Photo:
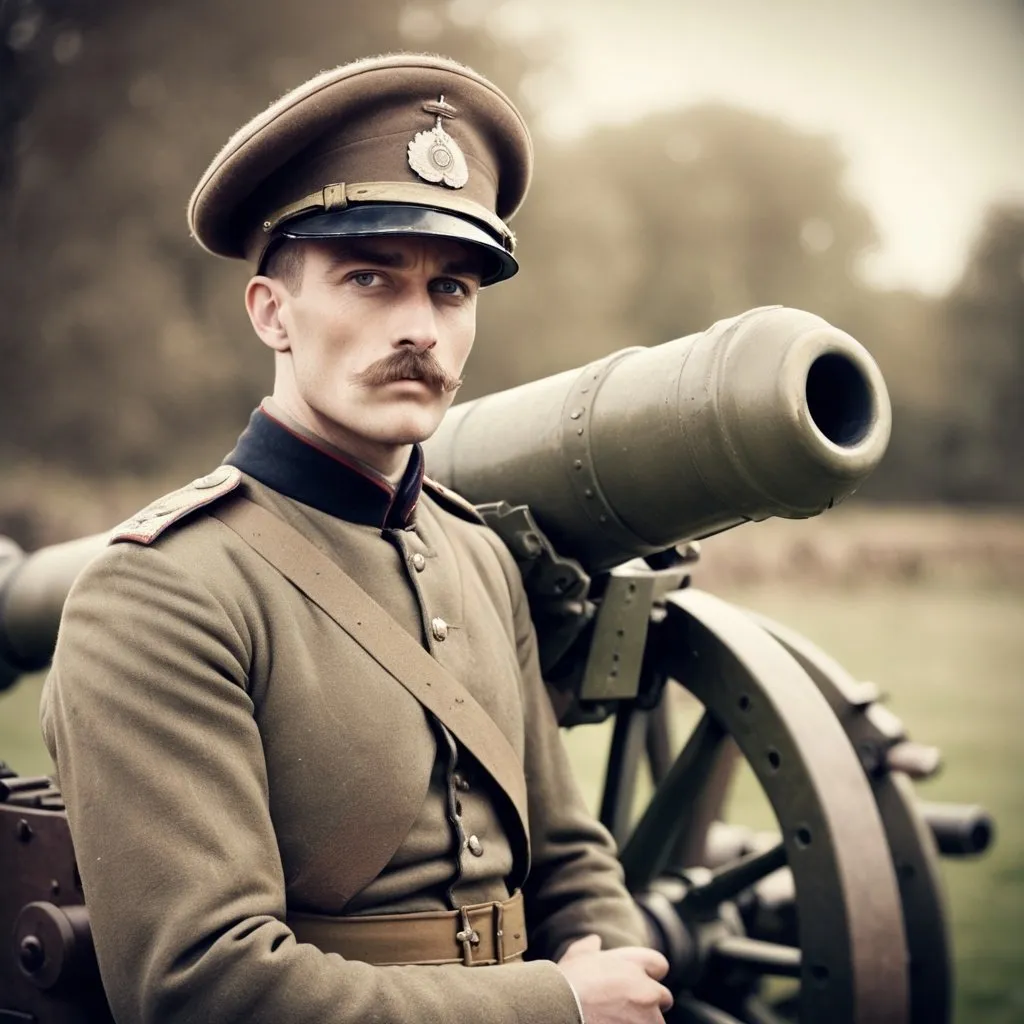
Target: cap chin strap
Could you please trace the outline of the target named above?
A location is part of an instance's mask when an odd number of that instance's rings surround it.
[[[305,213],[339,211],[356,202],[393,202],[427,206],[465,216],[483,223],[493,231],[503,248],[510,254],[514,252],[516,237],[504,222],[484,206],[470,199],[438,190],[437,186],[406,182],[372,182],[351,184],[341,183],[330,184],[278,210],[266,218],[260,226],[267,237],[285,222]]]

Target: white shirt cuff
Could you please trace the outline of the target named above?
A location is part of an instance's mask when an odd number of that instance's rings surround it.
[[[570,981],[566,980],[570,987],[576,1003],[578,1018],[578,1024],[585,1024],[585,1019],[583,1013],[582,1006],[577,991]]]

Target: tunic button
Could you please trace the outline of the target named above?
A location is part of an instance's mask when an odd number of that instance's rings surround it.
[[[426,565],[426,560],[423,554],[417,552],[412,555],[411,561],[414,568],[417,572],[422,572]]]
[[[471,835],[467,841],[467,845],[470,852],[477,857],[482,856],[483,852],[482,844],[476,835]]]
[[[470,787],[468,781],[459,773],[457,772],[452,775],[452,782],[457,790],[465,792],[469,791]]]
[[[431,629],[433,637],[439,642],[443,642],[447,637],[449,628],[447,624],[442,618],[437,617],[432,619],[431,624]]]

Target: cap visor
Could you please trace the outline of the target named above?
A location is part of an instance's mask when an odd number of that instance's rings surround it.
[[[412,205],[375,203],[354,205],[342,210],[297,218],[282,225],[276,236],[294,239],[318,239],[396,235],[436,237],[450,239],[471,245],[480,251],[483,258],[481,270],[481,285],[489,285],[512,277],[519,270],[517,261],[482,227],[470,220],[438,209]]]

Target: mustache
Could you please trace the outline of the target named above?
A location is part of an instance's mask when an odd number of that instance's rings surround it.
[[[462,385],[463,379],[450,374],[442,365],[430,350],[419,350],[406,347],[398,350],[378,360],[354,376],[355,383],[364,387],[380,386],[404,379],[418,379],[441,392],[454,392]]]

